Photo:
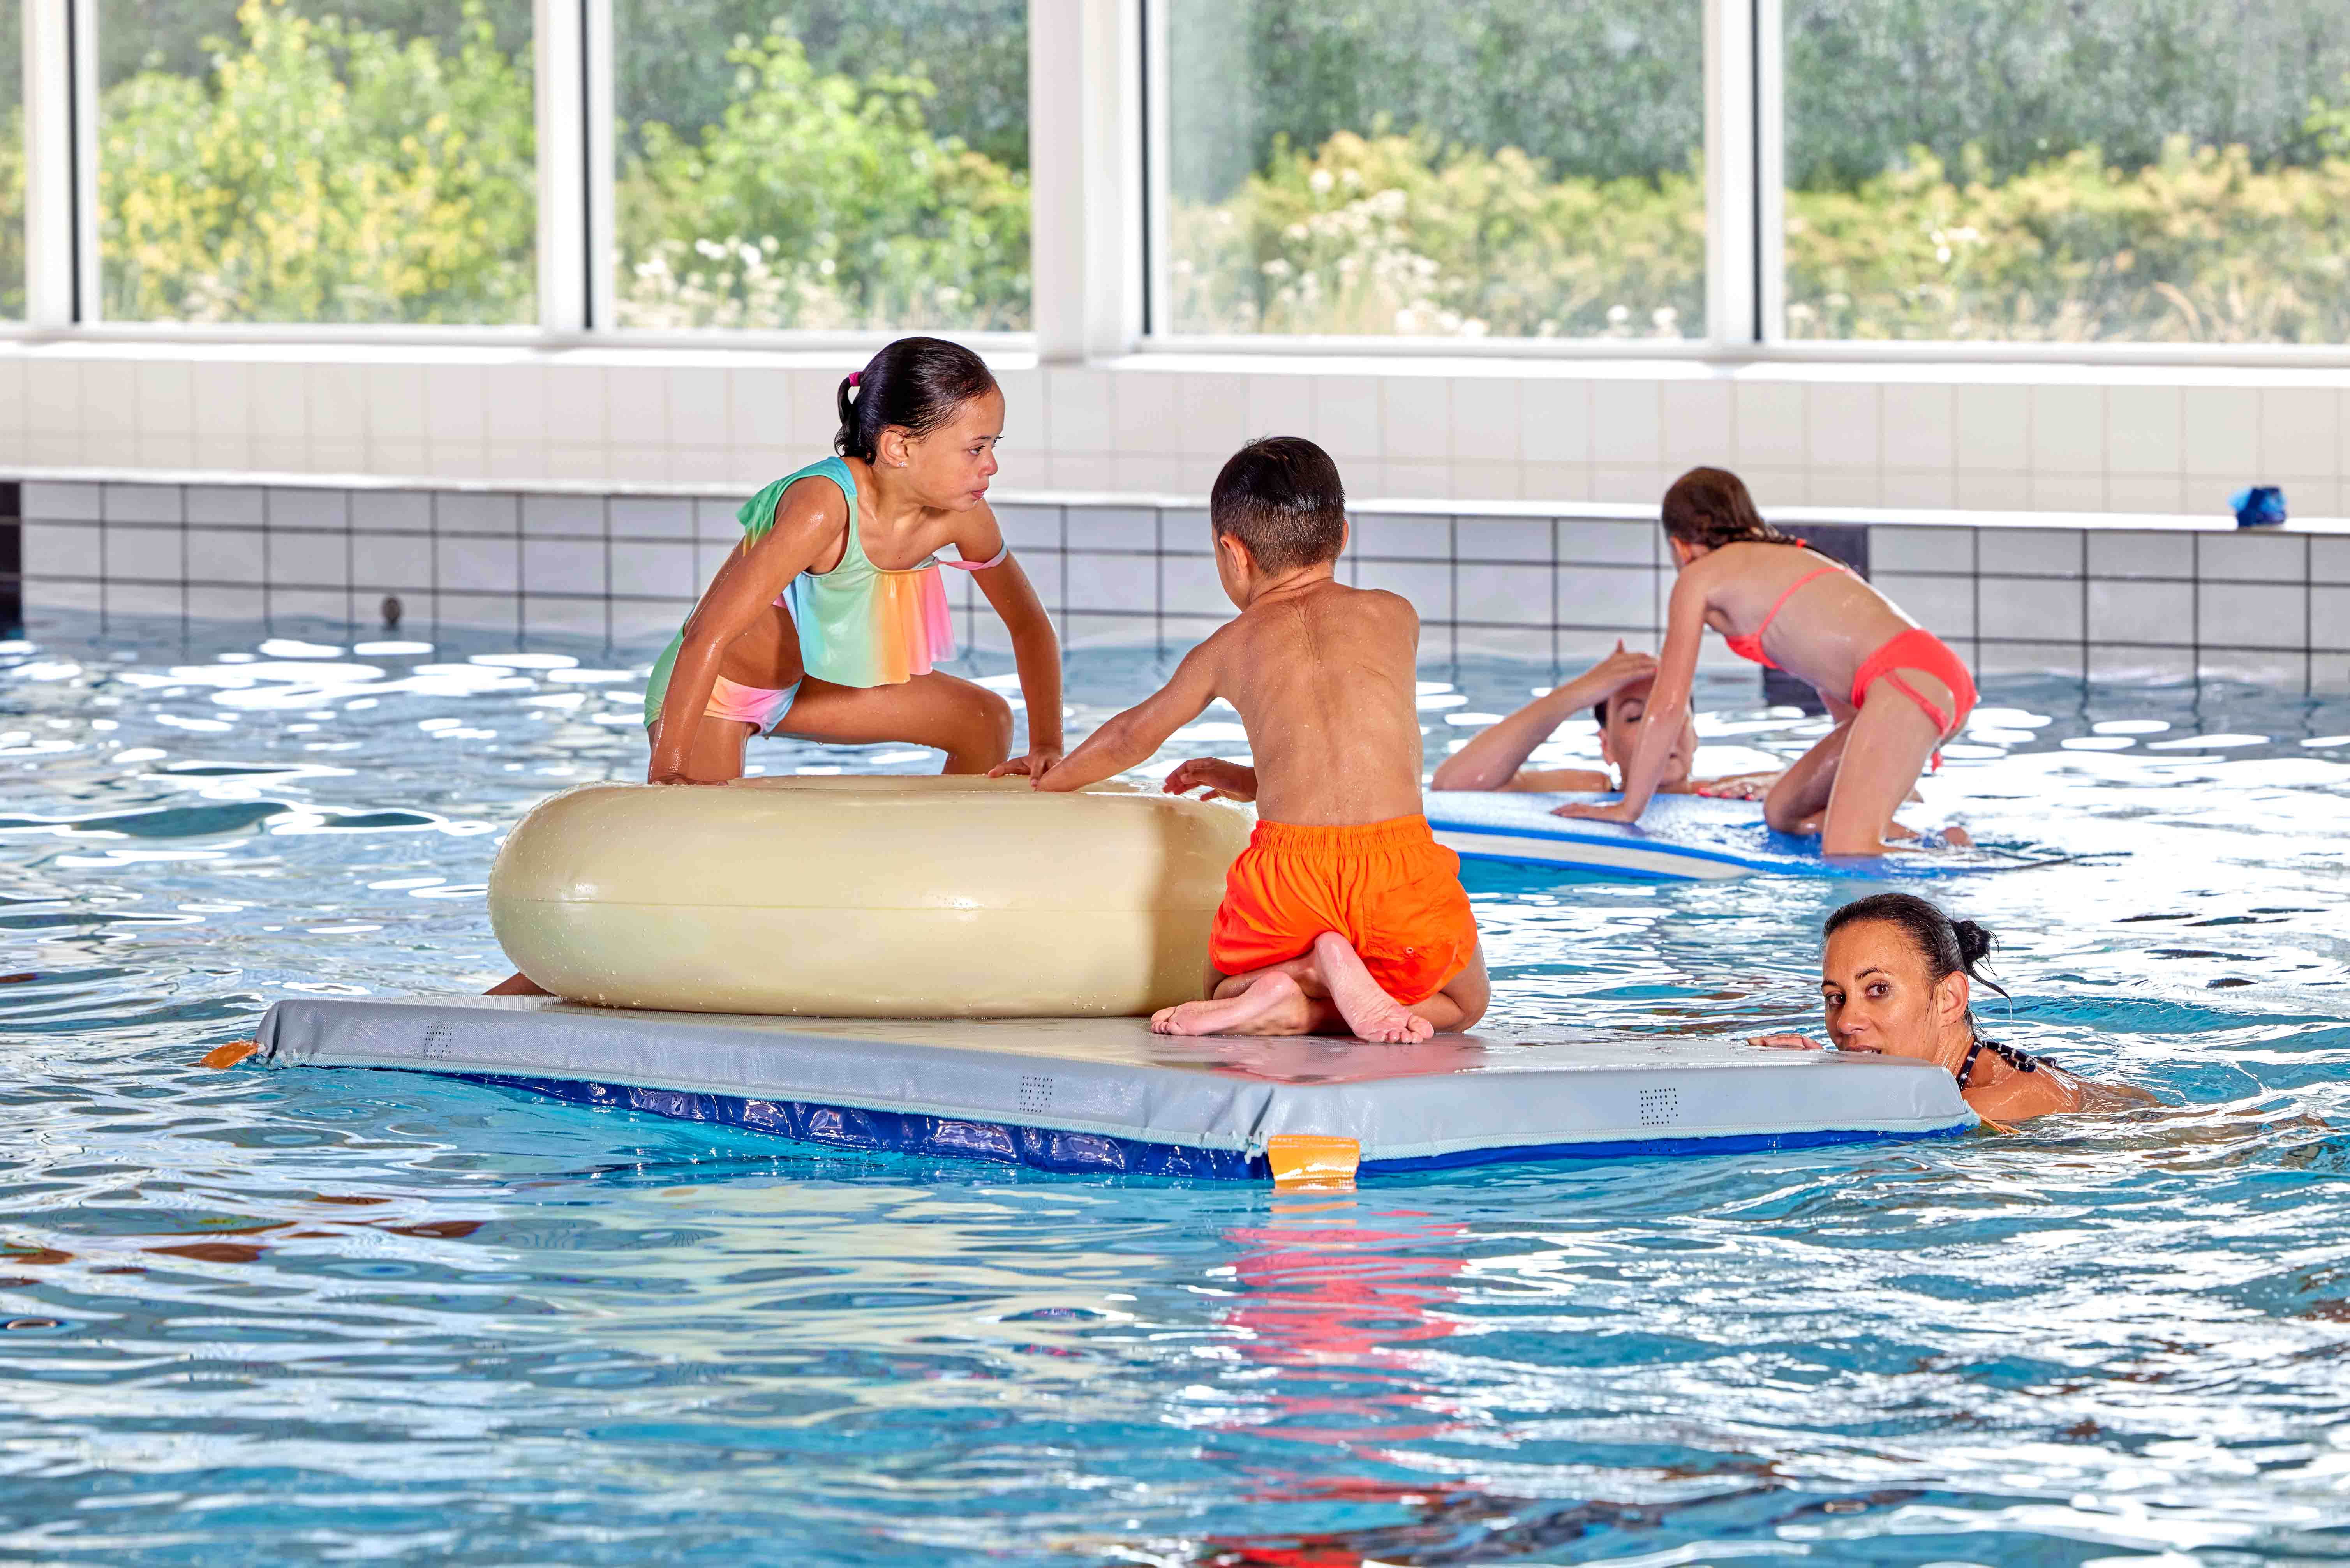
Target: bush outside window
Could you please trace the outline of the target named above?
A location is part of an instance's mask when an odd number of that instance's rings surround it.
[[[1469,0],[1445,6],[1378,6],[1355,0],[1165,0],[1170,206],[1160,222],[1169,296],[1156,326],[1167,333],[1659,338],[1702,337],[1705,271],[1701,7],[1692,0]]]
[[[98,182],[102,317],[120,320],[485,325],[526,324],[536,320],[535,115],[529,0],[101,0]]]
[[[2084,6],[2044,0],[1786,0],[1786,335],[1794,338],[2334,344],[2350,343],[2350,10],[2338,0],[2103,0]]]
[[[1024,330],[1030,326],[1030,214],[1027,143],[1026,0],[620,0],[616,5],[616,306],[619,326],[646,329]]]

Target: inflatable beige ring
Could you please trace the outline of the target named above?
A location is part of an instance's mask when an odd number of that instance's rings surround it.
[[[678,1011],[840,1016],[1064,1016],[1137,1014],[1199,996],[1209,932],[1229,866],[1248,840],[1253,812],[1113,784],[1069,794],[1035,793],[1025,780],[845,775],[745,780],[722,788],[597,784],[544,801],[510,834],[491,872],[488,900],[494,934],[520,971],[548,992],[578,1002]]]

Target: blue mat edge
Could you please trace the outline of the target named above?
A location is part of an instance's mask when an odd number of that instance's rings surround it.
[[[568,1104],[641,1112],[682,1120],[710,1122],[833,1148],[974,1159],[1063,1174],[1111,1174],[1266,1181],[1271,1172],[1263,1156],[1076,1132],[802,1102],[774,1101],[591,1081],[485,1074],[426,1073],[432,1076],[518,1091]],[[1502,1163],[1724,1155],[1959,1137],[1971,1130],[1970,1123],[1921,1132],[1856,1129],[1507,1147],[1361,1163],[1359,1176],[1408,1175]]]

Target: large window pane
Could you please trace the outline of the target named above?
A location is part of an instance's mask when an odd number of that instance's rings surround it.
[[[20,0],[0,0],[0,317],[21,320],[26,314],[25,143],[21,69],[22,9]]]
[[[617,317],[619,326],[642,328],[1026,329],[1031,323],[1027,120],[1027,0],[616,0]]]
[[[1167,298],[1155,303],[1158,330],[1178,333],[1266,333],[1671,338],[1703,335],[1702,16],[1698,0],[1461,0],[1446,5],[1392,5],[1366,0],[1157,0],[1166,17],[1169,210],[1157,219]]]
[[[2350,5],[2329,0],[1786,0],[1787,333],[1794,337],[2350,343]]]
[[[99,211],[104,315],[110,319],[255,322],[508,324],[536,320],[536,179],[530,0],[100,0]]]

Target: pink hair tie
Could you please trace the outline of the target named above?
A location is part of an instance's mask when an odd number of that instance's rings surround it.
[[[859,385],[861,372],[851,372],[847,379],[847,385],[853,389]]]

